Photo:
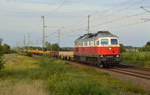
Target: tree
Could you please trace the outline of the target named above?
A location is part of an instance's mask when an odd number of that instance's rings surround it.
[[[0,39],[0,71],[4,66],[4,62],[2,56],[7,53],[10,53],[10,46],[6,44],[2,45],[2,41],[4,40]]]
[[[122,44],[120,44],[120,52],[123,53],[121,52],[126,52],[126,49],[124,45]]]
[[[145,46],[150,46],[150,41],[148,41]]]
[[[3,53],[8,54],[6,53],[10,53],[10,46],[6,44],[4,44],[3,47]]]
[[[2,39],[0,39],[0,71],[2,69],[4,65],[3,64],[3,59],[2,58],[3,52]]]
[[[52,44],[52,46],[51,46],[53,51],[59,51],[60,49],[59,45],[56,43],[57,44]]]
[[[2,43],[2,39],[0,39],[0,58],[3,54],[3,48]]]
[[[50,42],[45,42],[45,48],[48,50],[59,51],[60,49],[59,45],[57,43],[53,44],[49,43]]]
[[[140,51],[147,51],[145,52],[150,51],[150,41],[148,41],[144,47],[140,48]]]
[[[49,42],[45,42],[45,46],[47,50],[52,50],[52,46]]]

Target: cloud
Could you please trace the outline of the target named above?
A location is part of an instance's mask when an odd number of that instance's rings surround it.
[[[52,42],[57,42],[57,30],[62,27],[64,26],[66,28],[62,29],[61,36],[61,45],[64,46],[73,46],[73,43],[76,38],[82,34],[86,33],[87,23],[87,15],[91,13],[91,26],[92,32],[96,32],[96,31],[101,29],[109,30],[115,34],[119,35],[122,42],[129,45],[132,43],[129,43],[133,36],[134,34],[135,39],[131,42],[135,45],[143,45],[144,40],[148,40],[148,37],[146,38],[143,36],[146,34],[148,35],[148,29],[144,28],[148,28],[148,24],[140,25],[138,25],[138,29],[135,27],[133,27],[125,29],[124,28],[120,29],[114,28],[114,26],[121,26],[129,23],[133,23],[138,20],[139,21],[140,20],[140,16],[135,18],[136,17],[130,18],[132,19],[121,20],[115,23],[114,22],[109,24],[99,25],[100,24],[104,22],[111,21],[112,19],[116,19],[125,16],[143,11],[138,9],[131,5],[129,9],[125,9],[124,8],[129,6],[129,5],[126,1],[126,0],[121,0],[119,3],[118,0],[109,0],[111,1],[103,0],[66,0],[66,1],[58,10],[58,7],[62,4],[62,0],[0,0],[0,12],[1,10],[0,19],[0,37],[4,39],[5,41],[14,46],[16,43],[16,41],[22,43],[24,34],[30,33],[32,41],[41,40],[42,36],[42,24],[41,15],[45,15],[46,17],[46,25],[48,26],[46,31],[48,35],[52,35],[47,38],[48,41]],[[141,43],[136,43],[139,41],[139,37],[141,40],[142,38]],[[118,9],[123,9],[121,12],[118,12]],[[99,27],[96,27],[98,28],[93,27],[93,24]],[[141,31],[143,30],[145,31],[142,35]],[[127,38],[129,34],[131,34],[129,39]],[[122,4],[120,3],[126,2],[126,4]],[[120,4],[120,6],[114,6]],[[129,33],[133,31],[134,31],[134,33]],[[136,34],[136,31],[140,33]],[[109,11],[104,11],[104,10],[108,10]]]

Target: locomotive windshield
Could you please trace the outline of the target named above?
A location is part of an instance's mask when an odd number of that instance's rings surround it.
[[[111,44],[113,45],[117,45],[118,44],[118,40],[116,39],[111,39]]]
[[[102,39],[101,41],[101,45],[108,45],[108,39]]]

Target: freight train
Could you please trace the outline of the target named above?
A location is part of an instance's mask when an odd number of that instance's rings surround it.
[[[99,31],[96,33],[89,33],[79,37],[79,38],[75,40],[75,44],[74,49],[73,51],[51,51],[33,50],[28,50],[24,52],[29,52],[33,54],[40,55],[49,55],[53,57],[59,58],[65,60],[69,60],[76,61],[81,63],[90,64],[102,67],[105,67],[114,66],[120,63],[120,52],[119,37],[107,31]]]

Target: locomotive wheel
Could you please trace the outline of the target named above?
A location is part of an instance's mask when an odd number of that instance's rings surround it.
[[[107,68],[107,65],[106,64],[102,64],[103,69],[104,68]]]
[[[101,67],[102,65],[102,68],[109,68],[109,65],[104,63],[102,63]]]

